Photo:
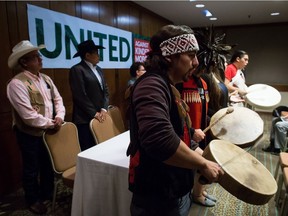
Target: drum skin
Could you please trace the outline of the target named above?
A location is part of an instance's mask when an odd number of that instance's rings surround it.
[[[230,193],[239,199],[247,203],[257,205],[263,205],[269,202],[269,200],[273,197],[277,190],[277,184],[274,178],[267,168],[259,161],[248,152],[241,148],[235,145],[228,141],[220,140],[212,140],[209,144],[204,150],[203,155],[206,159],[216,162],[221,166],[225,173],[218,181],[220,185]]]
[[[272,109],[278,106],[281,101],[281,95],[278,90],[274,88],[271,86],[264,84],[254,84],[250,86],[249,85],[247,92],[248,92],[245,97],[245,101],[254,108],[264,109],[262,110]]]
[[[257,141],[262,137],[264,130],[264,123],[262,119],[259,114],[252,110],[248,108],[244,107],[233,107],[234,111],[228,114],[217,123],[210,129],[213,137],[218,139],[230,141],[230,142],[243,148],[253,145]],[[228,108],[222,108],[213,115],[211,119],[210,124],[216,121],[224,114],[225,114]]]

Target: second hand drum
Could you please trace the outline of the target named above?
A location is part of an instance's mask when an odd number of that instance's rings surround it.
[[[248,108],[244,107],[233,107],[234,111],[227,115],[218,122],[215,126],[211,127],[211,132],[212,136],[218,139],[222,140],[226,140],[237,145],[242,148],[244,148],[252,145],[262,137],[264,130],[264,123],[261,117],[254,111]],[[223,108],[216,112],[211,118],[210,125],[216,121],[227,112],[227,108]]]
[[[248,92],[245,97],[245,101],[254,108],[263,109],[263,110],[272,109],[274,108],[280,103],[281,99],[281,95],[278,90],[268,85],[264,84],[254,84],[250,86],[249,85],[247,92]]]

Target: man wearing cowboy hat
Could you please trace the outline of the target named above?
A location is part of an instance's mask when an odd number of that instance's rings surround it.
[[[44,74],[40,73],[42,66],[42,59],[38,51],[46,46],[42,45],[38,47],[33,46],[29,40],[24,40],[13,47],[11,56],[9,56],[8,63],[9,68],[21,70],[7,85],[7,96],[12,106],[13,124],[13,128],[16,133],[16,137],[21,149],[23,164],[23,188],[25,192],[25,198],[30,210],[37,214],[43,214],[48,210],[43,201],[51,199],[54,185],[54,175],[49,156],[42,139],[43,132],[47,129],[53,129],[57,130],[61,127],[65,114],[65,109],[62,98],[59,93],[51,78]],[[39,182],[37,177],[40,174]]]
[[[102,46],[99,46],[94,44],[93,40],[86,40],[78,45],[78,52],[72,57],[76,57],[80,56],[81,62],[75,65],[70,69],[70,73],[69,77],[73,100],[73,108],[72,121],[77,125],[81,149],[82,151],[91,147],[95,145],[94,139],[90,131],[89,126],[91,119],[96,118],[100,122],[105,121],[106,117],[106,113],[108,108],[109,102],[109,94],[107,85],[105,81],[102,69],[97,65],[99,62],[99,56],[98,49],[106,49]]]

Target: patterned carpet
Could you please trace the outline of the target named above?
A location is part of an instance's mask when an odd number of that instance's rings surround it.
[[[194,204],[193,205],[190,212],[190,216],[248,216],[246,215],[255,216],[279,216],[279,209],[275,208],[275,202],[273,196],[267,204],[258,206],[245,203],[227,192],[223,187],[216,183],[214,183],[207,188],[208,192],[214,195],[218,200],[215,207],[209,208]],[[278,157],[262,151],[261,148],[269,144],[269,135],[271,120],[271,113],[259,113],[264,122],[264,134],[262,138],[249,152],[256,158],[273,174],[274,174],[277,161],[278,161]],[[0,216],[4,215],[21,216],[29,216],[34,215],[29,211],[28,211],[24,203],[23,191],[21,188],[20,190],[0,200]],[[57,202],[55,212],[51,211],[52,202],[46,203],[49,212],[45,215],[65,216],[69,216],[71,212],[72,191],[61,184],[56,199]]]

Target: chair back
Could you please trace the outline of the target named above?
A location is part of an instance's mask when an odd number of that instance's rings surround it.
[[[101,143],[121,133],[118,132],[120,131],[115,130],[115,127],[111,117],[108,115],[106,115],[106,119],[105,121],[101,123],[96,119],[93,118],[90,122],[90,129],[93,136],[97,144]]]
[[[53,168],[56,173],[61,174],[66,170],[76,165],[77,156],[80,151],[80,146],[78,138],[78,133],[76,125],[71,122],[65,122],[58,131],[54,130],[47,130],[43,135],[43,139],[47,149],[49,153]]]
[[[110,105],[108,108],[108,113],[112,119],[112,120],[114,123],[114,129],[118,134],[122,133],[126,131],[125,128],[122,116],[120,109],[116,106]]]

